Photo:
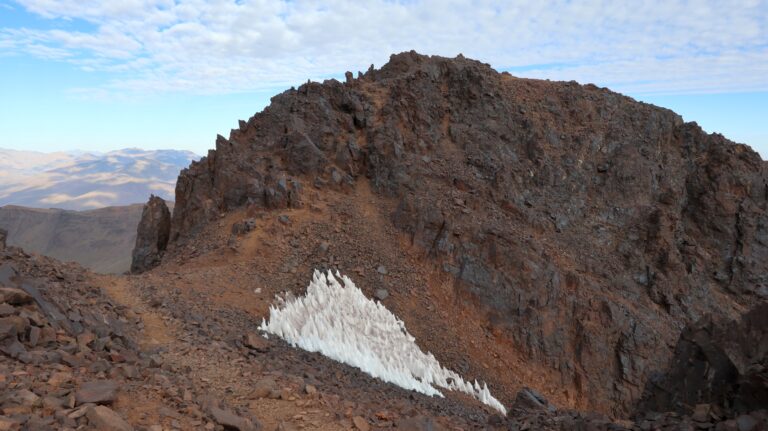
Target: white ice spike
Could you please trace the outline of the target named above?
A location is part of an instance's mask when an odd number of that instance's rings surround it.
[[[294,297],[287,295],[270,308],[269,320],[261,323],[260,330],[279,336],[292,345],[313,352],[319,352],[332,359],[358,368],[372,376],[407,389],[417,391],[432,396],[443,396],[436,387],[465,392],[505,415],[506,409],[490,392],[486,384],[472,383],[466,381],[457,373],[442,367],[431,353],[424,353],[417,345],[414,338],[407,331],[403,322],[381,304],[367,298],[348,277],[328,272],[324,274],[316,270],[304,296]]]

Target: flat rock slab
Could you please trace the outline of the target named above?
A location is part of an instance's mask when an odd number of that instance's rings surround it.
[[[240,416],[231,411],[214,406],[209,407],[209,412],[215,422],[221,425],[226,429],[234,429],[240,431],[255,431],[259,429],[251,420]]]
[[[97,381],[87,382],[80,386],[76,393],[76,401],[78,405],[87,403],[104,404],[111,404],[115,399],[117,394],[118,386],[116,382],[111,380],[101,380]]]
[[[370,426],[368,422],[363,418],[359,416],[352,417],[352,421],[356,429],[360,431],[370,431]]]
[[[132,431],[135,429],[115,412],[106,406],[94,406],[87,410],[86,415],[92,428],[101,431]]]

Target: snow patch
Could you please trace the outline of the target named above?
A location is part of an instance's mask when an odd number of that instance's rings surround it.
[[[324,274],[316,270],[308,287],[306,295],[302,297],[277,298],[277,304],[270,307],[269,321],[263,321],[259,329],[280,337],[292,345],[313,352],[319,352],[332,359],[358,368],[372,376],[406,389],[413,390],[432,396],[443,396],[436,387],[464,392],[506,415],[506,409],[490,392],[486,384],[472,383],[466,381],[457,373],[442,367],[431,353],[424,353],[415,342],[415,338],[408,333],[403,322],[380,303],[367,298],[348,277],[329,272]]]

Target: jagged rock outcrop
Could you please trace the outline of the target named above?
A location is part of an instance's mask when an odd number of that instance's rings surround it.
[[[140,273],[148,270],[158,265],[166,248],[169,239],[171,223],[171,215],[165,200],[159,197],[152,195],[143,209],[140,223],[138,224],[136,243],[132,254],[131,273]]]
[[[0,229],[0,250],[4,250],[6,247],[7,236],[8,234],[6,230],[4,229]]]
[[[675,349],[675,356],[668,371],[663,376],[648,382],[645,398],[639,410],[672,411],[691,414],[697,404],[716,404],[723,412],[744,413],[768,407],[768,304],[760,304],[737,321],[717,322],[708,316],[688,327],[683,331]]]
[[[720,135],[707,135],[694,123],[686,123],[672,111],[649,105],[592,85],[519,79],[470,59],[429,57],[410,52],[393,56],[388,64],[343,82],[308,83],[273,98],[270,106],[233,130],[228,139],[218,136],[215,149],[179,175],[171,232],[171,246],[181,248],[210,221],[231,210],[244,207],[259,210],[301,207],[316,193],[331,190],[354,194],[358,183],[368,182],[380,200],[396,202],[387,217],[438,267],[453,276],[454,291],[486,318],[489,331],[532,363],[543,365],[558,375],[564,395],[574,406],[622,415],[631,411],[651,374],[666,367],[682,328],[707,314],[734,319],[743,309],[768,299],[768,169],[757,153]]]

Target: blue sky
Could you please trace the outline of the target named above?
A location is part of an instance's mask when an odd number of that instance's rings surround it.
[[[435,0],[408,1],[294,0],[110,0],[0,0],[0,147],[46,151],[78,149],[104,151],[126,147],[189,149],[203,155],[213,144],[216,133],[227,135],[229,130],[264,107],[271,96],[301,82],[342,76],[346,70],[364,70],[372,63],[380,67],[392,53],[413,49],[423,53],[456,56],[459,52],[520,76],[594,83],[673,110],[711,132],[720,132],[736,142],[748,143],[768,159],[768,0],[717,1],[651,0],[633,3],[598,0],[487,1]]]

